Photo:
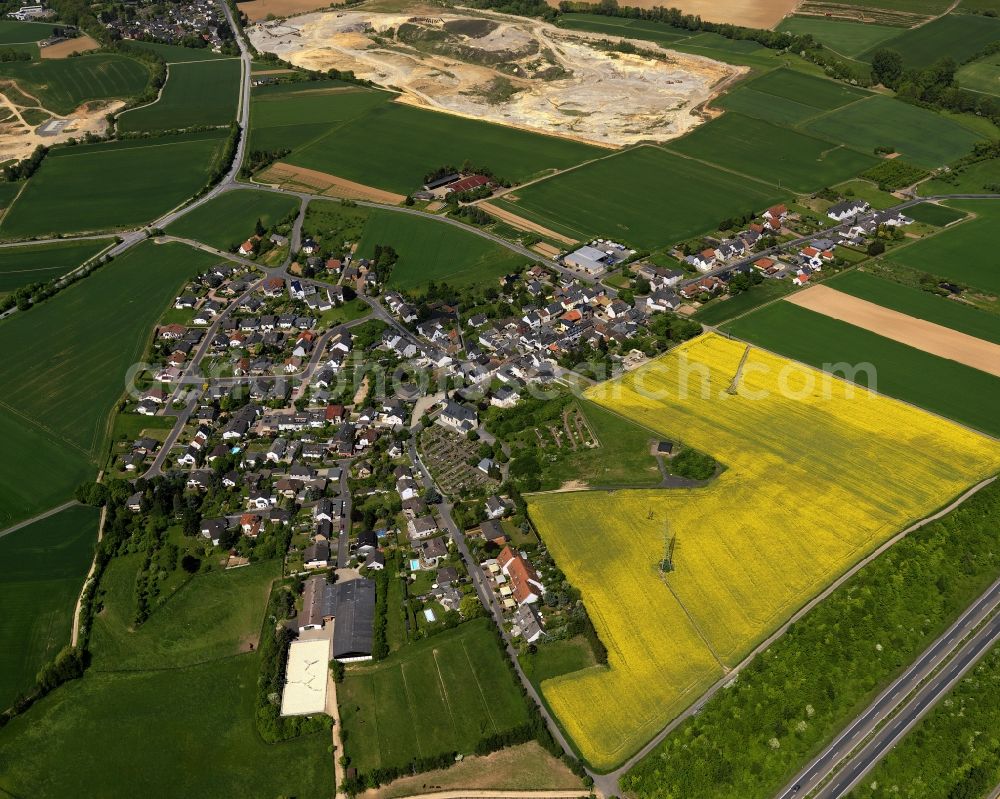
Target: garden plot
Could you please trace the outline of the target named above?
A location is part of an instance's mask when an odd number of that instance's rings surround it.
[[[419,441],[422,457],[435,480],[445,494],[459,494],[466,491],[480,491],[495,488],[499,483],[475,466],[480,460],[478,453],[478,444],[435,424],[421,432]]]

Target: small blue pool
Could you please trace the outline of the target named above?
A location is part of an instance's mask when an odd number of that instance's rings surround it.
[[[420,571],[420,561],[417,559],[411,559],[410,562],[410,567],[411,571]]]

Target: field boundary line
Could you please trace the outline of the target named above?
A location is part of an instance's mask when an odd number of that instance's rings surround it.
[[[0,407],[4,408],[10,412],[41,430],[54,439],[67,445],[83,454],[89,462],[96,463],[96,459],[93,453],[86,450],[81,446],[65,437],[23,412],[11,406],[3,400],[0,400]]]
[[[489,702],[484,691],[468,652],[464,638],[461,641],[464,655],[476,684],[491,723],[495,733],[499,733],[500,731],[491,711]]]
[[[435,671],[437,675],[439,687],[443,698],[447,707],[452,723],[452,727],[457,736],[458,726],[452,706],[443,677],[438,660],[436,648],[432,648],[431,652],[435,667]]]
[[[399,665],[399,672],[402,679],[405,694],[407,701],[408,714],[413,722],[414,731],[416,731],[416,719],[414,716],[414,708],[415,704],[413,695],[409,688],[405,672],[406,665],[413,661],[404,660]],[[423,749],[420,740],[421,735],[415,735],[418,752],[423,757]]]
[[[677,157],[692,161],[703,165],[738,177],[782,192],[790,192],[794,194],[804,193],[789,187],[783,187],[777,184],[770,183],[764,180],[703,159],[688,155],[672,149],[667,146],[670,142],[663,145],[645,145],[654,147]],[[815,136],[810,137],[822,141],[829,141]],[[799,131],[792,131],[804,135],[810,134],[803,134]]]
[[[817,138],[823,138],[816,134],[804,130],[806,125],[810,124],[815,121],[863,102],[871,100],[876,97],[885,96],[874,93],[871,93],[866,96],[862,97],[836,108],[824,110],[817,114],[799,121],[792,129],[800,132],[804,132]]]
[[[0,538],[13,533],[36,522],[46,519],[81,503],[74,499],[57,506],[51,508],[0,530]]]
[[[115,117],[115,124],[117,128],[120,118],[130,112],[150,107],[160,102],[168,84],[171,76],[171,63],[165,64],[166,72],[166,76],[159,90],[155,99],[147,103],[122,110]]]
[[[0,215],[0,225],[2,223],[8,214],[27,187],[29,181],[25,180],[18,191],[15,196],[3,211]]]

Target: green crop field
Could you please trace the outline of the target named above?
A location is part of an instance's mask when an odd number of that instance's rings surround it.
[[[694,33],[652,21],[600,15],[571,13],[562,15],[557,23],[559,27],[571,30],[583,30],[624,37],[642,39],[655,42],[669,48],[680,41],[688,38]]]
[[[836,52],[852,58],[886,40],[898,35],[901,31],[898,27],[870,24],[811,16],[792,16],[786,18],[777,26],[776,30],[800,35],[811,34],[819,41]]]
[[[101,587],[105,594],[104,609],[94,622],[91,643],[95,669],[99,671],[133,670],[186,667],[247,651],[247,642],[256,641],[272,581],[280,576],[280,562],[271,560],[236,569],[214,571],[189,578],[137,630],[132,626],[135,610],[134,586],[142,555],[138,553],[114,559],[107,568]]]
[[[1000,421],[995,412],[995,397],[1000,395],[1000,379],[968,366],[929,354],[846,323],[786,302],[777,302],[724,326],[731,334],[783,355],[821,369],[829,368],[831,364],[872,365],[875,372],[860,367],[853,381],[868,386],[873,382],[880,393],[900,399],[995,436],[1000,435]]]
[[[335,175],[363,184],[404,194],[420,189],[425,174],[445,165],[459,167],[466,162],[489,169],[499,177],[514,182],[521,182],[555,168],[563,168],[609,153],[604,149],[567,140],[395,103],[382,102],[292,154],[286,159],[289,163]]]
[[[208,48],[195,48],[136,40],[131,40],[130,45],[151,51],[159,55],[168,63],[177,63],[234,58],[223,54],[214,52]]]
[[[4,19],[0,21],[0,45],[7,45],[15,43],[36,42],[52,35],[53,26],[47,23],[25,22]]]
[[[222,250],[237,247],[254,233],[256,220],[260,219],[266,229],[296,212],[299,206],[298,198],[271,192],[248,189],[239,189],[223,193],[185,215],[168,227],[167,232],[175,236],[201,241]]]
[[[802,193],[815,191],[853,176],[877,163],[876,157],[831,142],[736,113],[727,113],[668,145],[671,151],[714,164],[729,170]]]
[[[337,690],[343,728],[347,736],[346,751],[353,765],[361,774],[380,767],[403,766],[416,757],[454,752],[471,753],[480,739],[515,728],[529,721],[524,700],[486,619],[478,619],[403,648],[378,664],[351,669]]]
[[[5,209],[10,206],[23,186],[23,181],[15,182],[0,182],[0,209]],[[1,220],[3,215],[0,215]]]
[[[5,526],[67,499],[79,482],[96,473],[96,464],[103,452],[109,414],[124,390],[127,369],[140,358],[157,320],[184,280],[218,260],[213,257],[180,244],[157,245],[150,242],[141,245],[26,313],[19,313],[0,323],[0,346],[7,355],[0,364],[0,434],[8,457],[0,459],[0,526]]]
[[[982,257],[996,237],[997,226],[1000,222],[1000,202],[987,200],[979,202],[970,201],[955,204],[957,208],[977,214],[977,218],[963,222],[938,234],[892,251],[887,257],[893,262],[994,293],[1000,293],[1000,261],[994,258]]]
[[[158,101],[122,114],[118,120],[118,127],[122,132],[180,129],[196,126],[229,125],[235,118],[239,96],[240,76],[240,62],[236,58],[228,60],[175,64],[168,67],[168,77]]]
[[[958,14],[949,14],[924,25],[901,32],[898,36],[882,42],[861,55],[862,59],[869,60],[877,49],[888,48],[901,53],[905,68],[924,68],[940,58],[950,57],[960,64],[980,52],[990,43],[1000,39],[1000,19],[978,15]]]
[[[938,204],[930,203],[921,203],[921,204],[907,208],[905,214],[917,221],[941,227],[965,218],[967,214],[961,210]]]
[[[753,210],[758,212],[789,195],[776,187],[746,179],[655,147],[639,147],[516,191],[517,201],[501,204],[506,208],[579,240],[600,236],[623,239],[635,246],[650,249],[715,229],[721,220]]]
[[[1000,53],[990,55],[961,67],[957,73],[957,79],[960,86],[964,88],[1000,96]]]
[[[899,312],[959,331],[978,338],[1000,344],[1000,316],[909,286],[899,284],[868,273],[855,270],[833,278],[826,284],[830,287]]]
[[[141,62],[123,55],[108,53],[102,53],[63,59],[45,59],[27,62],[8,62],[3,65],[3,77],[15,80],[23,90],[37,97],[43,106],[56,113],[68,114],[85,101],[131,97],[143,91],[149,79],[149,72]]]
[[[813,120],[806,125],[807,131],[869,153],[879,146],[892,147],[913,163],[930,168],[942,166],[968,153],[974,144],[982,138],[961,125],[934,112],[884,96],[873,96],[863,101],[850,105]]]
[[[73,796],[141,796],[152,799],[182,796],[255,797],[295,796],[299,799],[329,799],[333,794],[333,763],[328,732],[276,744],[264,744],[254,723],[255,697],[259,666],[256,652],[185,668],[109,673],[90,671],[81,679],[64,685],[1,730],[0,792],[43,799]]]
[[[325,135],[334,129],[384,103],[390,97],[384,92],[372,91],[338,81],[325,80],[271,85],[255,88],[251,92],[251,105],[249,150],[271,151],[298,148]]]
[[[415,289],[431,281],[446,282],[451,285],[492,284],[502,275],[527,264],[528,259],[480,236],[437,220],[395,212],[373,210],[365,225],[357,250],[359,257],[371,257],[376,244],[391,245],[400,256],[388,282],[392,287],[402,289]]]
[[[20,692],[25,692],[33,686],[37,670],[70,642],[73,609],[91,563],[100,513],[95,508],[76,506],[27,526],[0,539],[0,561],[5,565],[0,580],[0,606],[5,610],[0,617],[0,707],[7,708]]]
[[[96,239],[61,242],[41,245],[30,245],[0,248],[0,294],[7,293],[27,284],[46,281],[65,274],[83,263],[113,243],[114,239]]]
[[[765,74],[753,80],[748,86],[758,92],[825,110],[838,108],[871,95],[866,91],[840,82],[787,69],[779,69]]]
[[[20,238],[127,227],[146,223],[175,207],[194,194],[205,184],[210,166],[219,158],[227,132],[221,130],[147,139],[136,139],[66,148],[51,152],[0,223],[0,235],[6,238]]]

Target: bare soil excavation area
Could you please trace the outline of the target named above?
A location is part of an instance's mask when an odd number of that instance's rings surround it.
[[[1000,377],[1000,345],[995,344],[946,327],[898,312],[841,292],[827,286],[815,286],[787,297],[786,301],[827,316],[840,320],[890,339],[935,355],[946,358]]]
[[[702,57],[671,51],[647,41],[632,41],[635,52],[609,51],[602,35],[566,31],[539,21],[484,12],[444,13],[430,6],[393,14],[359,10],[322,12],[255,25],[248,30],[252,43],[261,51],[272,52],[301,67],[323,70],[337,68],[401,91],[401,102],[616,148],[642,141],[665,141],[682,135],[703,121],[693,110],[716,94],[722,84],[747,70]]]

